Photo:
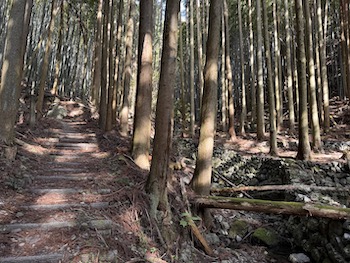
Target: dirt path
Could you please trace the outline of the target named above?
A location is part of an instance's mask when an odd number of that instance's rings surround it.
[[[0,231],[1,236],[0,251],[0,262],[76,262],[80,258],[85,258],[86,262],[95,262],[94,255],[89,252],[98,247],[99,262],[112,262],[116,260],[115,252],[109,250],[113,241],[112,235],[113,223],[105,214],[106,210],[111,208],[110,201],[108,197],[112,190],[100,184],[107,175],[102,168],[101,160],[105,154],[99,151],[99,146],[95,134],[89,131],[81,132],[84,121],[62,121],[62,129],[52,129],[51,137],[46,139],[42,146],[49,150],[38,161],[40,165],[38,169],[30,171],[30,178],[32,182],[13,200],[7,200],[0,203],[1,220]]]

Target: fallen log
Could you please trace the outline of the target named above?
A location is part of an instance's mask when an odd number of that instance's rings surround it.
[[[191,198],[191,203],[197,207],[238,210],[266,213],[283,214],[289,215],[306,216],[318,217],[334,219],[350,219],[350,209],[319,204],[295,202],[275,201],[255,199],[238,198],[215,196],[195,196]]]
[[[313,191],[330,192],[350,192],[350,188],[342,187],[332,187],[322,186],[300,185],[264,185],[262,186],[245,186],[237,187],[219,188],[215,188],[211,189],[211,193],[220,194],[227,194],[236,192],[255,191],[300,191],[309,192]]]

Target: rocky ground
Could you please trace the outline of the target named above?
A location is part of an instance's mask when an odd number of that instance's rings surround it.
[[[180,234],[171,254],[166,252],[159,238],[157,226],[150,220],[148,213],[148,198],[143,189],[148,173],[137,168],[131,160],[129,152],[130,141],[120,137],[117,131],[102,135],[92,113],[81,103],[61,101],[51,108],[47,116],[31,131],[24,123],[17,128],[17,157],[9,162],[0,156],[0,262],[221,262],[232,263],[255,262],[350,262],[350,220],[336,220],[225,210],[212,210],[215,227],[209,231],[197,220],[198,226],[214,251],[214,255],[207,256],[182,220],[185,211],[178,185],[181,178],[185,183],[190,181],[195,165],[196,143],[191,139],[175,137],[170,198],[173,209],[173,221]],[[345,160],[340,159],[343,150],[348,147],[347,137],[348,105],[333,101],[333,129],[330,136],[324,136],[324,152],[315,154],[312,162],[295,161],[296,147],[296,138],[285,134],[279,137],[279,153],[282,158],[269,158],[267,142],[255,142],[253,133],[238,138],[236,142],[227,141],[224,134],[218,133],[213,161],[214,166],[213,188],[238,186],[285,185],[320,186],[344,189],[350,184],[349,168]],[[349,207],[349,191],[318,191],[303,187],[298,190],[239,192],[233,196],[264,199],[319,203],[340,207]]]

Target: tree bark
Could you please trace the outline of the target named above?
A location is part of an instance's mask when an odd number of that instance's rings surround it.
[[[152,80],[153,71],[152,68],[152,56],[153,52],[152,48],[153,36],[152,34],[153,30],[153,0],[144,0],[140,2],[140,15],[138,53],[137,91],[136,97],[133,138],[132,153],[135,162],[141,169],[149,169],[149,158],[150,142],[151,128]]]
[[[200,108],[202,103],[203,85],[204,81],[203,76],[203,65],[202,67],[203,61],[203,57],[202,38],[202,27],[200,13],[200,0],[194,0],[196,3],[196,19],[197,23],[196,27],[197,31],[197,44],[198,64],[198,86],[199,102]]]
[[[241,72],[241,105],[242,111],[241,109],[240,126],[240,134],[244,135],[245,133],[245,124],[247,116],[246,92],[245,79],[245,70],[244,49],[244,45],[243,41],[244,41],[243,37],[242,20],[242,10],[241,1],[237,1],[238,3],[238,8],[237,6],[238,12],[239,27],[240,43],[240,52]]]
[[[37,114],[39,118],[42,116],[43,112],[43,106],[45,90],[47,77],[49,72],[49,60],[51,51],[52,41],[52,36],[54,32],[55,22],[55,18],[58,10],[56,7],[56,0],[53,0],[51,4],[51,13],[50,17],[49,28],[45,50],[42,68],[41,67],[40,82],[36,107]]]
[[[293,88],[293,82],[292,65],[291,44],[291,36],[290,23],[289,18],[290,20],[289,11],[289,2],[288,0],[284,0],[285,12],[285,16],[286,38],[286,61],[287,73],[286,77],[287,81],[287,90],[288,100],[289,122],[289,128],[293,134],[295,131],[295,113],[294,109]]]
[[[194,34],[194,7],[193,2],[196,0],[189,0],[189,16],[190,22],[189,20],[190,26],[189,30],[190,42],[190,68],[189,76],[190,98],[190,132],[192,137],[194,137],[195,133],[196,112],[195,107],[195,96],[194,75],[194,70],[195,72],[194,65]]]
[[[257,0],[256,3],[256,11],[257,33],[257,67],[258,73],[257,102],[257,138],[258,140],[262,140],[265,136],[264,112],[264,89],[263,70],[262,41],[263,37],[262,32],[261,9],[261,0]]]
[[[133,14],[134,16],[135,5],[134,0],[131,0],[130,4],[130,8],[128,21],[127,26],[126,45],[125,62],[123,76],[124,76],[123,89],[123,99],[122,108],[120,114],[120,134],[123,136],[127,136],[129,131],[129,126],[128,122],[129,118],[130,96],[130,85],[132,73],[132,53],[133,45],[134,23],[134,19]]]
[[[268,94],[269,104],[270,136],[270,155],[275,156],[277,155],[277,138],[276,119],[275,94],[274,89],[272,69],[272,59],[270,47],[270,40],[268,28],[268,19],[266,3],[264,0],[262,2],[263,17],[264,31],[265,52],[267,71],[267,76]]]
[[[125,1],[121,0],[119,2],[119,10],[117,23],[117,27],[116,44],[115,42],[116,50],[115,62],[114,66],[115,68],[113,84],[115,88],[114,89],[113,95],[112,110],[112,115],[113,125],[116,125],[117,108],[118,104],[118,97],[119,85],[118,81],[120,64],[121,55],[121,51],[120,48],[122,40],[121,41],[122,35],[122,31],[123,25],[122,27],[123,20],[124,2]]]
[[[252,16],[253,12],[252,0],[248,0],[248,6],[249,32],[249,56],[250,72],[251,80],[250,78],[251,99],[251,122],[252,126],[254,126],[256,122],[257,109],[256,108],[256,83],[255,64],[255,60],[254,43],[253,24],[253,20]]]
[[[325,36],[324,32],[326,32],[326,22],[325,25],[325,29],[324,27],[323,29],[321,0],[317,0],[317,22],[319,45],[320,59],[321,69],[322,91],[323,95],[323,99],[324,121],[324,132],[327,133],[329,132],[330,124],[329,94],[328,79],[327,72],[326,49],[326,45]],[[326,5],[327,7],[327,2]]]
[[[298,77],[299,99],[299,143],[298,148],[297,159],[306,160],[311,159],[311,152],[309,140],[308,127],[308,119],[307,96],[307,91],[306,64],[304,28],[304,23],[305,19],[303,15],[303,9],[302,0],[295,0],[296,23],[297,37],[297,65]]]
[[[273,13],[274,35],[274,41],[275,57],[274,55],[275,61],[275,68],[274,73],[275,83],[276,107],[276,125],[277,132],[279,132],[283,123],[283,111],[282,88],[282,73],[281,56],[279,34],[279,25],[278,8],[278,4],[277,0],[273,0],[272,5],[273,3]]]
[[[167,195],[167,184],[169,165],[169,159],[172,146],[173,128],[173,114],[174,92],[174,88],[176,80],[176,66],[178,42],[178,15],[180,7],[180,0],[167,0],[165,16],[163,44],[161,66],[157,104],[156,116],[155,133],[153,155],[150,172],[146,184],[146,191],[149,193],[151,201],[151,216],[155,219],[158,210],[164,212],[164,215],[171,217]],[[163,218],[163,226],[166,227],[170,225],[171,218]]]
[[[101,79],[101,84],[99,110],[99,123],[101,130],[105,130],[106,126],[107,114],[107,99],[108,81],[107,76],[108,78],[108,66],[109,44],[108,32],[109,16],[109,1],[104,1],[103,5],[103,31],[102,44],[103,42],[102,50],[101,73],[100,71],[101,76],[100,81]]]
[[[212,167],[212,157],[214,144],[215,128],[217,108],[217,95],[218,73],[218,62],[220,34],[221,11],[222,6],[221,1],[212,1],[210,5],[210,9],[209,26],[207,48],[205,72],[205,81],[201,114],[201,125],[198,149],[198,155],[194,175],[191,184],[192,187],[197,194],[209,194],[211,185]]]
[[[4,56],[1,74],[0,93],[0,117],[1,121],[0,130],[0,142],[6,145],[12,145],[14,138],[14,128],[17,116],[19,102],[18,102],[21,90],[21,84],[24,61],[24,53],[27,36],[23,31],[23,29],[29,26],[24,23],[30,22],[25,20],[26,5],[28,1],[18,0],[13,0],[12,6],[10,11],[9,20],[7,26],[7,33],[4,52]],[[27,10],[31,11],[31,7]],[[28,15],[30,18],[30,13]]]
[[[231,140],[236,140],[235,123],[234,119],[235,111],[234,102],[233,83],[232,68],[231,63],[230,40],[230,36],[228,11],[227,1],[225,0],[224,1],[223,11],[224,15],[224,20],[225,28],[224,26],[225,34],[225,69],[227,84],[228,96],[229,130],[229,135]],[[209,45],[209,43],[206,44]],[[209,39],[209,34],[208,37]]]
[[[102,16],[103,0],[99,0],[98,4],[96,34],[95,39],[94,66],[94,74],[92,82],[92,86],[91,99],[94,106],[98,108],[101,85],[101,76],[102,54],[102,25],[103,27],[102,20]]]
[[[312,27],[312,23],[310,13],[310,9],[309,0],[306,0],[304,6],[305,21],[306,47],[306,56],[308,63],[309,86],[310,102],[311,115],[312,129],[312,143],[314,151],[321,151],[322,145],[321,140],[319,120],[318,115],[318,111],[316,93],[316,88],[315,67],[314,58],[313,56],[314,52],[313,48]]]

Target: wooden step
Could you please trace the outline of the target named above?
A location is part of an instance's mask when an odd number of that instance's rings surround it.
[[[32,205],[25,205],[21,206],[21,209],[30,210],[54,210],[65,209],[80,208],[84,208],[101,209],[109,207],[109,202],[103,202],[87,203],[81,202],[83,203],[70,203],[56,204],[52,204]]]
[[[56,188],[58,189],[31,189],[29,190],[33,193],[40,194],[102,194],[102,195],[111,193],[111,190],[109,189],[99,189],[95,191],[93,191],[89,189],[83,189],[65,188],[60,189]]]
[[[37,176],[33,176],[33,179],[36,180],[56,181],[64,180],[71,181],[85,181],[94,180],[94,177],[92,176],[88,176],[85,174],[75,174],[73,175],[59,175]]]
[[[65,254],[61,253],[54,253],[56,254],[39,255],[33,256],[13,257],[0,257],[0,263],[37,263],[39,262],[50,263],[63,262],[61,261],[65,258]]]
[[[84,222],[76,221],[78,220],[65,221],[61,221],[41,223],[26,223],[10,224],[0,225],[0,233],[4,234],[14,232],[19,232],[33,229],[43,231],[47,231],[56,229],[67,228],[79,227],[88,228],[94,230],[108,230],[112,228],[113,224],[112,220],[100,219],[95,219],[97,220],[92,220]]]

